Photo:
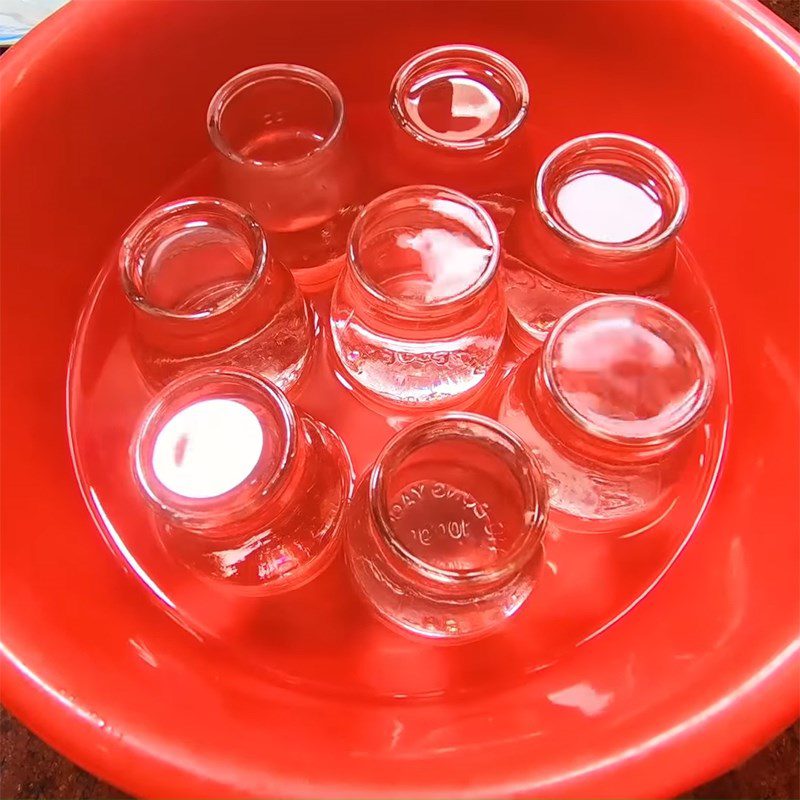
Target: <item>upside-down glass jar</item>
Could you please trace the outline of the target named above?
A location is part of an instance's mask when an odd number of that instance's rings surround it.
[[[352,468],[343,443],[329,427],[296,410],[277,387],[253,373],[236,370],[200,370],[172,382],[153,399],[142,416],[132,447],[133,478],[153,512],[161,542],[174,561],[201,578],[244,594],[265,595],[294,589],[311,580],[330,563],[338,547],[343,516],[353,488]]]
[[[714,392],[715,370],[711,354],[698,332],[678,313],[657,301],[633,296],[608,296],[584,303],[570,311],[554,326],[542,349],[525,360],[514,375],[497,418],[518,435],[535,454],[548,481],[554,522],[559,528],[581,532],[634,532],[648,527],[669,508],[686,462],[690,435],[704,417]]]
[[[338,281],[332,298],[330,322],[337,367],[345,380],[369,399],[409,410],[438,408],[466,400],[481,388],[497,362],[506,327],[506,310],[496,273],[499,251],[497,232],[488,214],[471,199],[453,190],[432,186],[411,186],[383,194],[368,205],[354,223],[348,242],[348,264]]]
[[[250,69],[233,77],[218,90],[209,105],[207,121],[210,138],[217,151],[221,177],[226,195],[249,210],[266,231],[275,256],[291,269],[302,289],[316,290],[332,283],[342,266],[347,232],[359,209],[359,168],[345,130],[344,100],[338,88],[326,75],[309,68],[291,64],[271,64]]]
[[[393,121],[394,156],[386,161],[395,167],[395,182],[442,183],[475,196],[509,190],[518,184],[528,142],[524,130],[529,104],[528,86],[520,70],[506,58],[488,49],[467,45],[448,45],[427,50],[416,55],[404,64],[394,76],[390,91],[390,108]]]
[[[496,422],[474,414],[448,413],[416,422],[396,435],[387,445],[358,486],[346,523],[346,555],[356,584],[379,617],[402,631],[443,642],[471,641],[493,631],[518,610],[533,591],[542,564],[548,507],[546,483],[535,461],[520,439]]]
[[[123,289],[133,309],[133,351],[142,376],[151,388],[157,389],[180,374],[201,367],[237,366],[257,372],[287,391],[297,384],[311,356],[318,323],[287,269],[271,257],[263,231],[255,220],[236,204],[220,199],[199,197],[165,204],[140,216],[124,237],[119,257]]]
[[[605,293],[636,294],[664,300],[676,262],[676,239],[687,214],[688,200],[687,186],[677,166],[665,153],[643,140],[620,134],[602,133],[575,138],[559,147],[544,161],[536,177],[530,202],[522,206],[512,221],[504,241],[505,251],[501,269],[511,321],[510,330],[514,342],[527,351],[536,348],[561,315],[576,305]]]

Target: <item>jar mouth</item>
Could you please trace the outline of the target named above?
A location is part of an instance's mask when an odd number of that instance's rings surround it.
[[[484,208],[464,194],[441,186],[422,185],[404,187],[387,192],[370,202],[360,213],[351,227],[347,245],[348,262],[359,285],[381,304],[396,307],[412,315],[424,314],[433,310],[443,312],[480,294],[496,275],[499,261],[499,235],[491,218]],[[413,274],[401,272],[409,267],[408,256],[414,257]]]
[[[139,309],[149,315],[163,319],[188,321],[212,319],[223,315],[242,303],[262,280],[266,272],[268,253],[267,241],[261,226],[243,208],[232,202],[214,197],[193,197],[161,205],[138,218],[124,236],[119,256],[119,264],[123,289],[129,300]],[[238,250],[238,267],[247,273],[246,279],[217,285],[213,300],[209,299],[205,307],[199,308],[192,304],[183,307],[157,301],[148,287],[148,272],[159,267],[159,253],[169,239],[179,235],[196,235],[201,231],[218,230],[233,260],[233,250]],[[193,248],[184,246],[182,252],[197,252],[208,244],[198,243]],[[226,290],[220,294],[220,286]]]
[[[199,369],[170,383],[152,399],[140,419],[131,452],[134,477],[146,499],[155,508],[168,515],[176,525],[195,526],[200,529],[237,521],[247,516],[258,502],[277,494],[287,479],[290,464],[297,450],[297,423],[294,411],[283,393],[267,380],[245,370],[223,369]]]
[[[688,191],[685,180],[674,161],[657,147],[637,137],[613,133],[597,133],[572,139],[554,150],[541,165],[533,189],[533,205],[548,227],[568,243],[597,254],[619,257],[636,256],[653,251],[675,236],[683,224],[688,208]],[[598,208],[606,212],[601,216],[597,214]]]
[[[491,151],[503,146],[512,134],[520,128],[526,118],[530,100],[528,85],[522,73],[510,60],[486,48],[470,45],[449,45],[431,48],[415,55],[400,68],[393,78],[390,90],[390,107],[392,115],[402,130],[419,142],[444,151],[459,152]],[[449,138],[426,124],[416,111],[412,112],[409,98],[423,87],[435,85],[437,81],[458,82],[474,95],[490,101],[489,111],[497,118],[483,123],[490,126],[485,130],[478,129],[472,137],[468,129]],[[474,103],[466,102],[464,114],[475,109]],[[503,109],[501,99],[507,100],[511,107]]]
[[[344,102],[340,90],[332,80],[322,73],[309,67],[286,63],[279,63],[254,67],[235,75],[219,88],[210,102],[207,114],[207,127],[212,144],[224,156],[242,165],[273,168],[292,167],[328,149],[342,131],[344,120]],[[272,159],[251,157],[226,134],[226,115],[230,115],[232,105],[246,93],[271,84],[275,85],[280,82],[291,83],[299,91],[311,90],[318,93],[330,115],[324,134],[319,134],[319,139],[313,148],[299,156],[290,156]],[[274,120],[279,121],[284,109],[265,109],[268,115],[277,115]],[[264,124],[264,111],[259,119]],[[309,104],[308,99],[302,105],[307,108]]]
[[[497,422],[475,414],[460,412],[448,412],[414,423],[399,433],[384,447],[369,475],[368,490],[370,514],[379,534],[396,556],[421,575],[438,583],[461,587],[491,583],[510,576],[521,569],[534,557],[544,536],[549,504],[546,480],[537,462],[519,438]],[[397,533],[392,517],[389,498],[389,480],[410,458],[429,447],[444,444],[460,446],[466,443],[484,450],[516,480],[522,512],[519,531],[509,549],[491,566],[460,568],[440,565],[413,552]]]
[[[715,382],[715,370],[712,355],[700,334],[686,319],[672,309],[656,301],[636,296],[614,295],[591,300],[571,309],[556,324],[546,340],[541,354],[540,373],[545,387],[564,416],[588,435],[604,442],[635,448],[656,446],[679,440],[699,423],[711,403]],[[585,346],[591,339],[592,347]]]

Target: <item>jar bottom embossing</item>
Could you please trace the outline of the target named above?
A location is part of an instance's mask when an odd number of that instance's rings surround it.
[[[542,563],[548,504],[545,483],[538,466],[520,440],[497,423],[477,415],[452,412],[421,420],[400,432],[389,443],[359,485],[347,522],[346,550],[354,581],[379,616],[399,630],[443,642],[468,641],[490,633],[516,612],[532,592]]]
[[[254,374],[243,370],[199,370],[171,383],[154,398],[143,415],[132,447],[133,477],[152,510],[162,544],[175,561],[198,576],[244,594],[272,594],[296,588],[311,580],[331,562],[339,544],[341,524],[352,489],[352,468],[344,445],[334,431],[306,414],[296,411],[278,388]]]

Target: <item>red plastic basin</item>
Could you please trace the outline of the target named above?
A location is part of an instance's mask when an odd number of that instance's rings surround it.
[[[760,746],[797,715],[800,678],[800,526],[798,522],[800,193],[800,42],[794,32],[749,0],[618,2],[371,3],[367,2],[74,1],[0,59],[0,215],[2,256],[2,549],[0,553],[2,701],[28,725],[76,762],[134,794],[155,796],[328,797],[668,796],[718,773]],[[325,71],[352,97],[383,96],[396,66],[425,46],[464,41],[492,47],[514,59],[530,80],[533,118],[547,120],[551,145],[589,131],[620,130],[656,142],[679,162],[693,194],[684,238],[702,268],[719,308],[730,354],[732,404],[728,447],[716,491],[693,537],[660,583],[629,613],[598,636],[511,686],[417,699],[308,691],[253,677],[170,621],[109,552],[85,508],[70,464],[64,406],[67,357],[79,310],[104,256],[133,217],[208,150],[203,114],[214,89],[235,72],[261,62],[292,61]]]

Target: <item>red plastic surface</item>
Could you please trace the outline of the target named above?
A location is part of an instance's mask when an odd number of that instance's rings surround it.
[[[2,197],[2,544],[0,574],[3,702],[50,742],[83,765],[136,794],[160,796],[327,796],[670,795],[719,771],[764,742],[797,713],[800,663],[800,534],[798,522],[798,243],[800,232],[798,73],[800,58],[797,36],[748,2],[433,4],[153,2],[73,2],[0,60]],[[312,690],[237,668],[224,651],[175,626],[113,557],[88,516],[71,469],[64,420],[65,369],[76,318],[100,262],[134,215],[208,151],[203,113],[216,86],[240,69],[268,61],[295,61],[326,71],[352,101],[385,93],[395,67],[418,50],[450,40],[491,46],[516,61],[531,82],[538,156],[569,137],[594,130],[622,130],[658,143],[680,163],[693,195],[684,238],[710,284],[728,341],[733,399],[727,451],[715,495],[691,540],[654,591],[612,627],[520,681],[485,683],[486,663],[457,661],[464,674],[448,677],[452,656],[429,657],[422,666],[404,640],[387,637],[379,658],[352,671],[354,682],[418,675],[423,684],[470,686],[469,691],[413,698]],[[319,655],[297,639],[290,655],[300,665]],[[341,644],[333,627],[327,653],[333,668]]]

